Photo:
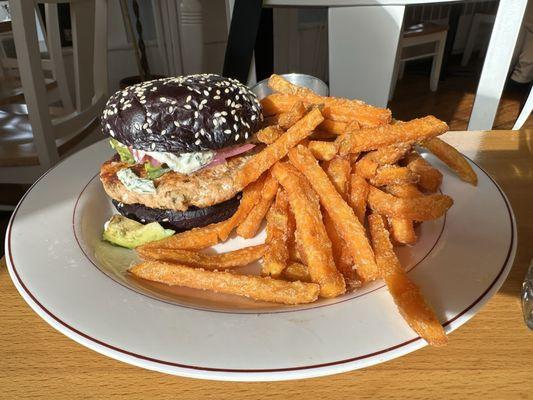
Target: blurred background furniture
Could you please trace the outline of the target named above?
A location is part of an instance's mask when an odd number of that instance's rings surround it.
[[[390,89],[389,100],[393,97],[396,81],[403,77],[406,62],[429,57],[433,59],[430,75],[430,90],[435,92],[438,87],[448,28],[448,26],[431,23],[422,23],[408,27],[404,30],[398,45],[397,55],[397,60],[394,66],[394,70]]]
[[[471,25],[463,55],[461,63],[463,66],[467,66],[470,59],[473,51],[475,47],[478,43],[479,37],[479,31],[483,26],[487,26],[491,28],[494,24],[495,20],[495,14],[476,13],[473,17]],[[482,56],[486,55],[485,54],[486,47],[482,46]]]
[[[262,6],[271,7],[285,6],[302,7],[317,6],[328,7],[329,71],[329,82],[331,94],[335,96],[360,99],[378,106],[386,106],[389,95],[406,6],[425,3],[423,0],[277,0],[265,0]],[[522,21],[527,0],[500,0],[487,52],[468,126],[468,130],[490,129],[493,124]],[[233,9],[234,0],[226,0],[228,9]],[[439,0],[431,3],[447,3],[453,0]]]
[[[56,1],[43,1],[46,26],[46,46],[51,59],[43,61],[39,46],[37,24],[39,12],[34,1],[12,0],[10,4],[14,42],[16,47],[16,60],[24,96],[24,104],[13,104],[0,107],[0,183],[19,184],[32,183],[41,174],[57,162],[64,155],[75,150],[95,128],[108,96],[107,85],[107,0],[98,0],[61,1],[70,4],[70,14],[72,26],[72,36],[73,88],[66,87],[64,52],[60,44]],[[53,70],[62,94],[61,103],[50,106],[47,97],[44,73],[46,69]],[[74,95],[74,101],[70,102],[70,89]]]

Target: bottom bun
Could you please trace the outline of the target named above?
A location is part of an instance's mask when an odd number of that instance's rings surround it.
[[[180,232],[192,229],[192,228],[201,227],[214,223],[220,222],[229,218],[235,213],[240,203],[241,193],[233,198],[224,202],[205,208],[199,208],[192,206],[185,211],[179,211],[167,209],[160,209],[152,208],[139,204],[126,204],[118,202],[113,199],[112,202],[119,213],[126,217],[142,223],[158,222],[165,228],[174,230]]]

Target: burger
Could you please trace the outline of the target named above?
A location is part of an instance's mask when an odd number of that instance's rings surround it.
[[[250,89],[236,80],[212,74],[200,74],[152,80],[131,86],[111,96],[104,109],[102,119],[102,130],[110,139],[111,145],[117,154],[101,166],[100,179],[107,194],[120,214],[142,223],[158,222],[164,227],[178,232],[228,219],[237,209],[240,199],[239,187],[235,183],[236,173],[252,156],[257,150],[252,138],[262,122],[262,111],[259,101]]]

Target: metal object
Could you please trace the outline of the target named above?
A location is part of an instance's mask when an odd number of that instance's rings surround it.
[[[290,82],[303,87],[310,89],[319,95],[324,96],[328,96],[329,92],[328,84],[317,78],[310,75],[295,73],[290,74],[286,74],[280,75],[284,78]],[[268,87],[268,79],[266,79],[261,81],[254,85],[251,89],[256,95],[260,99],[261,99],[274,92]]]
[[[524,320],[526,324],[529,328],[533,330],[533,260],[532,260],[525,277],[522,287],[522,308]]]

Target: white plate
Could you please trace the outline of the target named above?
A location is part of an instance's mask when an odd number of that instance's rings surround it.
[[[382,282],[376,282],[362,290],[333,299],[297,307],[276,306],[188,289],[169,290],[160,285],[150,285],[133,280],[122,273],[134,258],[131,251],[115,248],[100,241],[102,225],[112,212],[112,207],[98,180],[98,166],[112,154],[106,142],[102,141],[69,158],[44,175],[26,194],[14,213],[6,237],[7,260],[10,274],[18,290],[31,307],[52,326],[83,345],[116,359],[145,368],[182,376],[211,379],[253,381],[296,379],[332,374],[364,367],[398,357],[426,345],[404,322]],[[399,248],[399,255],[411,278],[419,284],[449,333],[470,319],[503,283],[512,265],[516,244],[516,230],[511,208],[503,193],[485,172],[474,165],[480,184],[475,188],[458,180],[432,157],[427,157],[444,171],[443,192],[453,196],[455,203],[445,218],[423,224],[419,230],[420,239],[416,246]],[[237,237],[216,248],[221,251],[242,246],[244,241]],[[251,242],[263,240],[261,235]]]

